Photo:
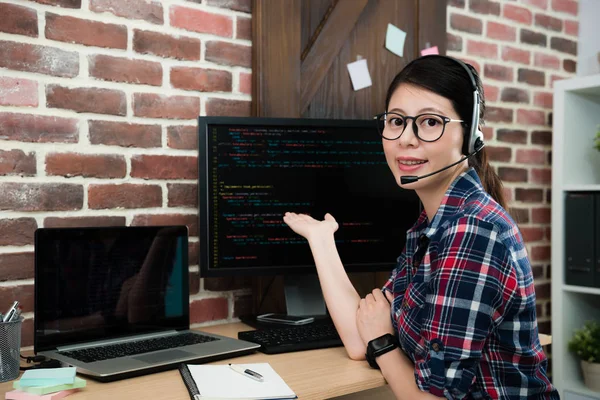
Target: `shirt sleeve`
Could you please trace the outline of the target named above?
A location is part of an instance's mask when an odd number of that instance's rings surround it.
[[[502,320],[517,290],[517,282],[509,251],[500,239],[498,230],[490,223],[471,217],[463,217],[447,227],[437,247],[431,255],[431,276],[425,301],[421,331],[426,351],[421,361],[415,363],[415,374],[420,388],[437,396],[452,399],[461,399],[465,397],[474,381],[485,343],[490,333]]]

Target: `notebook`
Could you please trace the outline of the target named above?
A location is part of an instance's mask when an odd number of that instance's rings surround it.
[[[126,227],[44,228],[36,230],[34,246],[35,266],[34,345],[35,353],[60,361],[63,366],[75,366],[78,372],[101,381],[108,381],[176,368],[183,362],[206,362],[254,352],[260,345],[228,337],[190,330],[189,301],[188,234],[186,226],[130,226]]]
[[[285,382],[268,363],[255,363],[251,364],[236,364],[241,367],[260,373],[265,379],[261,382],[251,379],[233,370],[227,365],[197,365],[181,364],[179,370],[192,400],[225,400],[290,399],[294,399],[298,397]]]

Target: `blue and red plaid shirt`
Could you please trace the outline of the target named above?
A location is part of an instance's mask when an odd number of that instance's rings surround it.
[[[402,349],[414,363],[416,383],[421,390],[450,399],[559,399],[558,394],[546,375],[547,360],[539,341],[536,317],[536,301],[533,277],[524,242],[516,224],[504,209],[485,192],[475,170],[471,168],[459,176],[448,189],[437,212],[429,224],[425,210],[407,234],[406,245],[390,278],[383,289],[393,292],[392,320]]]

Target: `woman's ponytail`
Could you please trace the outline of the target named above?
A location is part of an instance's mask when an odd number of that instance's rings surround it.
[[[501,206],[507,211],[507,205],[504,194],[502,181],[488,161],[488,157],[485,146],[474,156],[476,157],[470,159],[470,164],[476,171],[481,181],[486,192]]]

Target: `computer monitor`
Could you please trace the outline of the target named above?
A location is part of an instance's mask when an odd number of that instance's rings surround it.
[[[404,190],[397,185],[384,156],[380,137],[374,120],[295,119],[236,117],[199,117],[199,188],[200,270],[203,277],[242,275],[284,275],[286,299],[288,314],[307,315],[324,312],[324,302],[316,299],[321,293],[311,252],[306,240],[291,230],[283,221],[284,212],[306,213],[321,220],[327,212],[332,214],[340,226],[335,236],[336,245],[347,272],[392,271],[405,243],[406,232],[416,221],[420,212],[420,202],[414,191]],[[302,274],[311,278],[304,280]]]

